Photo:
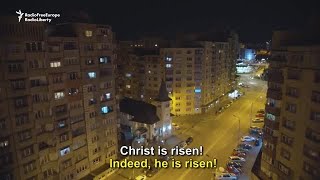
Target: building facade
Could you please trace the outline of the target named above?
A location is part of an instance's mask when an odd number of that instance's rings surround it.
[[[161,48],[161,56],[165,63],[165,74],[168,90],[170,93],[172,100],[171,113],[175,115],[184,115],[202,113],[208,110],[208,109],[217,105],[222,97],[234,89],[235,82],[235,66],[236,60],[232,59],[232,55],[230,51],[230,44],[226,42],[194,41],[186,45],[182,45],[172,48]]]
[[[0,89],[1,98],[0,105],[1,116],[0,121],[0,154],[1,160],[0,179],[79,179],[102,167],[106,168],[110,158],[117,159],[117,115],[115,109],[117,107],[115,99],[114,67],[113,63],[116,58],[114,53],[113,34],[110,26],[79,23],[65,24],[49,27],[41,23],[18,23],[15,16],[14,19],[6,19],[1,26],[1,49],[0,60],[1,64]]]
[[[157,94],[161,80],[165,79],[170,96],[172,98],[171,105],[171,113],[175,115],[185,115],[201,113],[206,111],[210,108],[219,106],[219,101],[226,95],[236,87],[235,77],[236,73],[236,61],[239,54],[239,44],[237,34],[233,33],[222,39],[216,40],[210,37],[199,37],[197,36],[190,38],[185,37],[172,42],[150,40],[145,39],[138,42],[132,41],[128,41],[120,42],[117,80],[119,95],[151,103]]]
[[[159,48],[145,49],[147,48],[125,47],[120,43],[119,57],[119,61],[117,63],[117,87],[119,96],[132,98],[138,100],[142,100],[146,102],[151,102],[155,99],[158,94],[161,82],[164,78],[164,61],[161,60],[159,52]]]
[[[320,55],[319,36],[313,32],[304,32],[276,31],[273,36],[272,45],[272,50],[268,74],[268,85],[264,134],[264,142],[262,150],[262,154],[260,171],[264,178],[279,179],[293,179],[308,180],[320,178],[320,167],[318,161],[320,158],[320,105],[320,68],[319,59]]]

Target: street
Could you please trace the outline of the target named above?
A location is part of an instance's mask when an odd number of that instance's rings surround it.
[[[250,74],[241,75],[240,81],[249,85],[249,88],[245,88],[241,90],[245,94],[237,100],[228,108],[216,116],[214,111],[210,111],[204,114],[199,115],[174,117],[173,122],[179,125],[180,129],[176,130],[175,134],[179,139],[184,140],[191,136],[193,137],[193,142],[188,147],[196,147],[203,146],[204,150],[204,156],[191,156],[175,157],[176,160],[185,161],[190,159],[197,160],[213,160],[213,158],[217,158],[217,167],[224,167],[233,150],[239,142],[239,138],[244,135],[249,135],[248,130],[250,126],[250,117],[254,118],[256,112],[260,109],[264,109],[266,88],[267,88],[266,82],[259,79],[252,79]],[[183,180],[192,178],[195,179],[213,179],[213,175],[214,169],[190,169],[182,168],[178,169],[169,168],[165,169],[162,169],[150,179]],[[120,179],[127,176],[121,175],[127,171],[132,174],[132,170],[126,169],[120,170],[110,177],[110,179]],[[239,179],[247,179],[246,176],[250,173],[251,167],[244,169],[244,175]],[[252,125],[261,127],[263,123],[253,123]],[[136,170],[135,176],[141,174],[141,170]],[[240,121],[240,134],[239,131],[239,119]]]

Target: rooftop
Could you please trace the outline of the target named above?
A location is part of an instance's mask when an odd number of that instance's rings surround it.
[[[119,104],[120,108],[120,112],[122,112],[130,115],[134,117],[131,121],[137,122],[145,124],[153,124],[161,120],[159,118],[157,115],[156,111],[156,106],[153,105],[142,101],[139,101],[129,98],[126,97],[122,99]]]

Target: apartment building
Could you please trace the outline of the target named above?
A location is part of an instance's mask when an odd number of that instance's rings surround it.
[[[320,43],[319,32],[305,31],[300,32],[290,31],[277,31],[273,33],[272,46],[272,50],[268,75],[268,85],[264,134],[264,142],[262,150],[261,167],[256,172],[260,178],[285,179],[293,179],[308,180],[320,178],[320,167],[319,163],[320,155],[320,68],[319,60],[320,54]]]
[[[172,103],[172,109],[171,113],[177,115],[184,115],[202,113],[212,107],[215,107],[221,98],[233,89],[235,74],[233,71],[233,61],[231,61],[230,48],[229,44],[225,42],[195,41],[190,42],[184,42],[184,43],[172,48],[161,48],[161,57],[165,60],[166,66],[165,64],[166,69],[165,73],[168,91],[171,93]]]
[[[239,52],[238,37],[235,33],[217,39],[206,36],[202,37],[197,34],[192,38],[184,37],[173,42],[154,39],[149,40],[145,39],[137,41],[124,41],[120,42],[119,59],[117,66],[117,86],[120,95],[152,103],[152,99],[156,97],[161,80],[165,78],[170,97],[172,98],[171,105],[171,113],[175,115],[183,115],[201,113],[206,111],[210,108],[218,106],[219,101],[235,88],[236,61]]]
[[[147,102],[151,102],[157,97],[161,82],[164,78],[164,61],[161,60],[159,50],[158,48],[128,48],[124,48],[120,44],[119,60],[117,63],[117,85],[119,93],[119,96],[132,98],[137,100],[141,100]]]
[[[0,179],[80,179],[97,171],[104,173],[108,171],[106,164],[108,163],[110,158],[117,159],[117,120],[115,96],[114,67],[113,63],[116,58],[114,53],[113,34],[110,26],[104,25],[77,23],[48,26],[41,23],[17,22],[16,17],[6,18],[1,26],[1,50],[0,59],[1,65],[0,88],[0,136]]]

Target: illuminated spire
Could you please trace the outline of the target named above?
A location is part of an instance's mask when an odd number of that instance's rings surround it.
[[[159,91],[159,93],[155,100],[161,102],[169,101],[172,99],[167,95],[169,94],[167,90],[165,81],[163,80],[162,80]]]

